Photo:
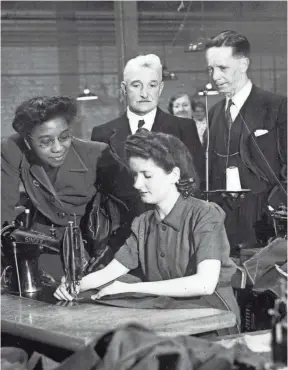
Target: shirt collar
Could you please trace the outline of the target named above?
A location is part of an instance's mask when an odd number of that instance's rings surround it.
[[[252,84],[251,80],[248,80],[246,84],[242,87],[242,89],[235,94],[231,99],[238,110],[240,110],[244,104],[250,94],[252,88]],[[227,107],[229,98],[226,98],[225,110]]]
[[[193,118],[196,123],[202,124],[206,124],[206,118],[205,117],[201,120],[197,120],[194,118]]]
[[[182,220],[186,218],[185,217],[184,213],[187,206],[187,200],[183,198],[184,197],[180,194],[174,206],[167,216],[162,220],[159,217],[158,213],[156,209],[154,210],[155,224],[157,224],[161,223],[170,226],[177,231],[180,231],[181,225]]]
[[[139,120],[143,120],[145,121],[145,125],[144,123],[143,128],[145,128],[150,131],[151,131],[152,127],[153,126],[157,110],[157,107],[145,115],[144,116],[140,116],[136,114],[130,110],[129,105],[127,108],[127,117],[129,121],[130,128],[133,135],[136,132],[138,128],[138,124]]]

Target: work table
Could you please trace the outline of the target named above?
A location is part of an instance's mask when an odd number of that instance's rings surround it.
[[[234,326],[236,321],[235,316],[232,312],[210,308],[190,309],[143,309],[121,308],[85,303],[71,303],[65,306],[65,302],[60,302],[56,305],[2,293],[1,298],[1,328],[2,332],[56,346],[74,351],[110,330],[127,323],[135,322],[153,330],[158,334],[171,336],[178,335],[190,335]]]

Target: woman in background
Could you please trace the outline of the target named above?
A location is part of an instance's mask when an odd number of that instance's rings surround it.
[[[172,96],[169,102],[168,107],[168,112],[173,115],[176,116],[189,119],[192,119],[192,98],[186,93],[179,93],[173,96]]]
[[[169,103],[168,108],[169,113],[176,116],[184,118],[192,119],[196,125],[200,141],[203,146],[204,139],[204,135],[207,127],[205,105],[200,101],[195,101],[186,93],[179,93],[178,95],[172,96]]]
[[[133,221],[131,235],[115,255],[114,259],[103,269],[85,276],[80,283],[80,292],[98,288],[111,281],[110,285],[100,290],[92,299],[98,299],[105,296],[123,293],[139,293],[160,296],[172,297],[183,304],[183,308],[189,302],[201,307],[213,307],[226,310],[232,310],[237,316],[239,323],[239,309],[229,281],[237,268],[229,257],[230,249],[224,226],[225,215],[221,208],[213,203],[208,203],[193,197],[198,183],[191,156],[183,143],[177,138],[168,134],[149,132],[145,130],[128,137],[125,147],[125,155],[134,178],[134,186],[139,192],[143,202],[155,205],[154,209],[143,213]],[[145,278],[143,282],[129,284],[114,280],[136,268],[140,264]],[[63,279],[61,284],[53,295],[58,299],[71,301],[73,297],[68,293],[66,283]]]

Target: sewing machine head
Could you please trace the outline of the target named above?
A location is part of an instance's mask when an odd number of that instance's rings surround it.
[[[65,229],[63,237],[57,239],[56,234],[56,229],[52,226],[48,235],[35,230],[30,225],[29,212],[26,212],[26,217],[24,223],[14,223],[3,228],[1,234],[2,250],[1,248],[2,255],[6,261],[6,265],[2,274],[2,281],[6,290],[18,294],[36,293],[42,289],[43,285],[40,280],[42,274],[38,267],[38,260],[41,253],[48,253],[59,254],[61,253],[67,282],[74,292],[84,273],[85,267],[89,259],[87,259],[80,229],[76,224],[76,214],[73,221],[69,221],[68,225]]]
[[[5,261],[6,265],[2,274],[2,282],[4,279],[4,285],[7,290],[16,293],[33,293],[41,290],[40,277],[40,272],[38,266],[38,260],[41,253],[59,253],[60,247],[60,241],[56,239],[56,238],[53,226],[50,230],[50,235],[47,235],[25,227],[26,226],[20,225],[10,225],[3,229],[1,235],[2,249],[1,251]]]

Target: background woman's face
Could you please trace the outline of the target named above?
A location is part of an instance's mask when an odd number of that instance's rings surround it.
[[[129,165],[133,175],[134,175],[134,187],[139,191],[142,201],[146,203],[152,204],[159,205],[166,201],[169,197],[171,192],[175,190],[175,177],[172,173],[168,173],[160,167],[151,159],[147,160],[139,157],[131,157],[129,160]]]
[[[190,100],[187,94],[176,99],[173,103],[173,115],[176,116],[184,118],[192,118],[192,109]]]
[[[32,131],[28,139],[30,145],[34,152],[44,165],[48,165],[52,167],[58,167],[62,165],[65,159],[69,149],[71,145],[72,140],[70,131],[69,126],[64,118],[60,117],[56,117],[41,124],[35,127]]]
[[[205,117],[205,113],[206,115],[205,109],[200,107],[196,107],[194,111],[193,112],[193,118],[197,121],[202,121]]]

